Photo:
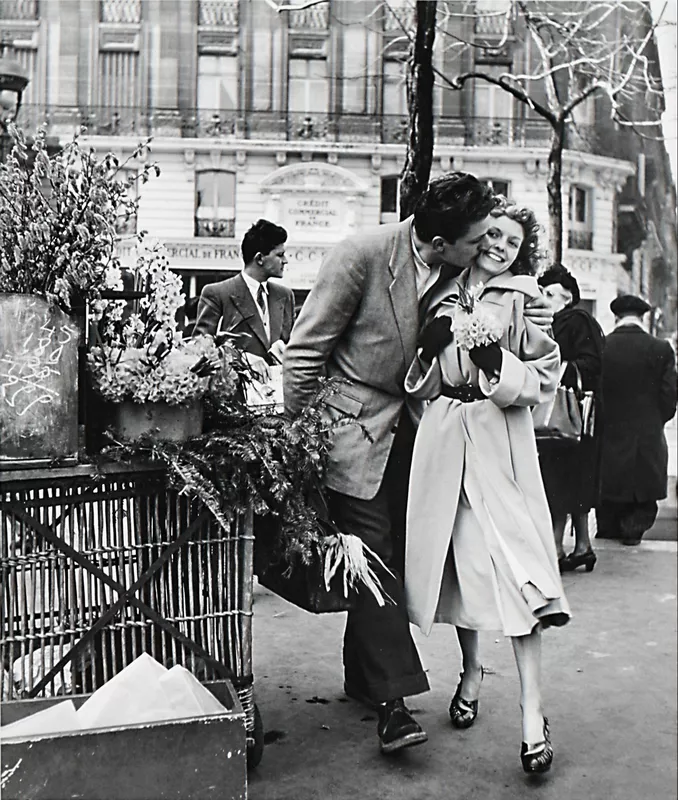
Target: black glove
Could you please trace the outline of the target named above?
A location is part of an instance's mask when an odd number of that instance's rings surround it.
[[[469,356],[472,362],[481,370],[490,375],[495,373],[500,375],[503,357],[501,348],[496,341],[488,345],[477,346],[469,350]]]
[[[426,361],[431,362],[435,356],[439,353],[453,340],[452,325],[452,321],[450,317],[446,316],[435,317],[429,324],[427,324],[419,335],[418,346],[422,348],[421,356]]]

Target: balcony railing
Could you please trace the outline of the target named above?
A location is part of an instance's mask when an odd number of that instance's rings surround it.
[[[328,30],[329,20],[329,3],[323,3],[298,10],[289,10],[289,28],[293,30],[312,31],[317,31],[324,32]]]
[[[203,217],[196,216],[194,220],[194,236],[199,237],[224,238],[233,238],[235,235],[235,219],[232,218],[226,219]]]
[[[38,20],[38,0],[0,0],[0,19],[5,20]]]
[[[211,26],[233,28],[237,29],[239,21],[238,4],[238,0],[199,0],[198,11],[198,24],[201,26]]]
[[[501,12],[494,13],[481,13],[476,15],[474,21],[474,31],[476,35],[486,36],[501,37],[506,34],[511,36],[512,32],[512,24],[510,20],[507,20],[506,14]]]
[[[90,135],[115,136],[150,136],[236,140],[255,140],[406,144],[410,122],[407,115],[377,115],[350,113],[321,113],[188,109],[143,109],[136,107],[49,107],[26,104],[21,107],[19,124],[30,133],[43,122],[62,131],[84,125]],[[519,120],[502,118],[438,117],[434,124],[435,141],[439,144],[470,147],[548,147],[552,128],[543,119]],[[589,136],[582,136],[580,127],[578,136],[569,136],[566,145],[570,149],[603,155],[615,154],[614,141],[591,130]]]
[[[593,249],[593,230],[569,230],[568,235],[568,248],[573,250],[592,251]]]
[[[123,24],[135,24],[140,22],[141,16],[141,0],[100,0],[100,21],[104,23]]]

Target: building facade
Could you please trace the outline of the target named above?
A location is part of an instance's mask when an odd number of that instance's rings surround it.
[[[285,226],[289,232],[287,282],[302,297],[311,287],[324,253],[337,241],[359,229],[398,219],[398,177],[404,163],[408,123],[405,87],[407,32],[413,25],[413,2],[372,0],[332,0],[291,11],[279,0],[0,0],[0,31],[31,76],[18,121],[29,131],[46,120],[49,134],[66,141],[80,125],[86,128],[85,140],[98,151],[114,151],[123,161],[147,135],[153,138],[145,157],[159,164],[162,174],[142,187],[138,217],[126,232],[143,229],[166,243],[173,268],[183,275],[188,296],[196,296],[204,284],[240,269],[239,243],[246,229],[262,215]],[[461,90],[435,89],[435,143],[432,177],[454,168],[471,171],[519,203],[532,207],[546,230],[548,223],[546,186],[549,128],[499,88],[477,81]],[[643,289],[633,267],[634,250],[619,252],[620,194],[636,176],[638,160],[626,150],[617,153],[594,104],[589,105],[583,128],[596,133],[573,140],[564,154],[565,262],[578,278],[584,301],[608,330],[612,323],[608,304],[619,290]],[[485,41],[499,34],[486,0],[478,0],[476,13],[441,18],[435,56],[437,69],[446,74],[455,69],[443,32]],[[518,35],[497,57],[496,69],[519,68],[530,60]],[[119,244],[123,261],[131,256],[131,246],[123,235]]]

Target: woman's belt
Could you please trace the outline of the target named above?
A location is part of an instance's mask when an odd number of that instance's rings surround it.
[[[457,400],[463,403],[468,403],[480,400],[486,399],[485,396],[479,386],[468,384],[464,385],[451,386],[443,385],[441,390],[441,394],[446,397]]]

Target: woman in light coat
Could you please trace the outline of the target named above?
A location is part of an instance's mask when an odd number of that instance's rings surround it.
[[[417,356],[407,376],[406,387],[412,401],[425,401],[414,449],[408,504],[405,583],[410,619],[428,635],[434,621],[455,624],[462,652],[463,673],[449,710],[454,726],[466,729],[476,720],[482,671],[478,650],[478,630],[501,630],[512,639],[521,685],[522,731],[521,761],[526,772],[546,772],[553,759],[547,720],[543,715],[540,686],[541,628],[567,623],[570,614],[559,574],[548,506],[541,478],[530,409],[554,394],[559,372],[558,346],[548,335],[523,317],[524,304],[540,292],[535,277],[538,226],[532,211],[502,204],[492,214],[495,218],[473,266],[443,288],[433,300]],[[452,329],[460,291],[475,293],[477,307],[490,314],[501,337],[492,343],[461,349]]]

